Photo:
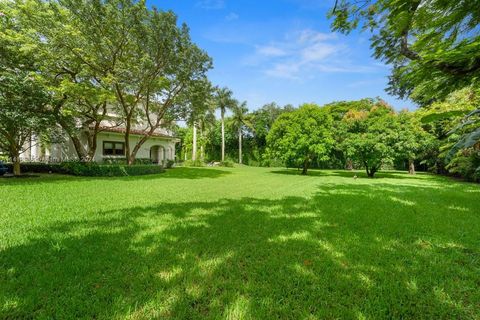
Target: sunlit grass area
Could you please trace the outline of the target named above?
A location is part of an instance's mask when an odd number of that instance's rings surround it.
[[[296,170],[239,167],[235,168],[176,168],[157,176],[117,178],[79,178],[53,175],[24,179],[0,179],[0,318],[95,318],[99,319],[202,318],[250,319],[399,318],[480,318],[480,186],[424,174],[413,176],[398,172],[380,173],[376,179],[353,178],[354,173],[343,171],[312,171],[310,176],[300,176]]]

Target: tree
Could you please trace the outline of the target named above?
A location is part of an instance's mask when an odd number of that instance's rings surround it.
[[[310,164],[316,159],[320,161],[324,161],[329,159],[329,154],[334,142],[332,131],[333,120],[331,116],[323,109],[313,104],[305,104],[295,111],[284,113],[277,118],[267,136],[267,145],[271,156],[281,159],[287,163],[291,163],[302,167],[302,174],[306,175]]]
[[[351,110],[346,113],[342,121],[345,128],[345,137],[342,146],[348,157],[362,164],[366,170],[367,176],[373,178],[375,174],[381,167],[385,163],[392,162],[396,155],[394,147],[398,137],[396,116],[392,108],[384,103],[379,102],[369,110]]]
[[[236,102],[232,109],[233,114],[231,119],[233,123],[233,126],[237,129],[238,135],[238,140],[239,160],[239,164],[242,164],[242,138],[244,126],[249,126],[251,127],[248,115],[248,111],[247,102],[245,101],[241,103]]]
[[[21,171],[20,166],[20,155],[27,150],[31,145],[28,143],[33,135],[39,136],[45,134],[48,138],[48,133],[54,125],[52,121],[52,115],[49,108],[50,98],[45,89],[34,75],[28,72],[22,70],[5,68],[3,65],[0,69],[0,149],[7,151],[14,165],[13,170],[14,175],[20,175]]]
[[[78,128],[71,128],[81,118],[85,132],[97,128],[109,113],[115,113],[125,128],[124,139],[128,164],[134,163],[136,155],[144,143],[162,126],[175,118],[183,109],[188,100],[187,89],[196,82],[205,80],[207,70],[211,68],[211,60],[206,53],[193,44],[186,25],[178,26],[175,14],[147,8],[145,1],[126,0],[86,1],[65,0],[61,1],[15,0],[16,10],[26,16],[34,32],[28,32],[28,37],[36,39],[35,43],[47,64],[40,70],[49,74],[52,81],[52,91],[57,92],[59,121],[71,137],[81,158],[85,157],[79,145]],[[131,139],[130,135],[132,128],[141,131],[139,139]]]
[[[36,73],[38,62],[34,55],[35,47],[23,47],[21,39],[18,34],[25,31],[25,27],[13,16],[8,3],[0,3],[0,96],[0,149],[7,152],[13,163],[13,171],[15,175],[20,175],[20,155],[32,146],[31,141],[33,136],[45,135],[46,138],[50,138],[50,134],[54,126],[52,119],[53,115],[51,108],[51,97],[40,75]]]
[[[200,129],[200,135],[203,140],[203,131],[205,127],[205,121],[210,120],[209,117],[213,116],[214,109],[213,94],[214,89],[209,81],[206,79],[203,81],[198,81],[194,83],[188,91],[188,107],[185,111],[184,117],[193,130],[192,153],[192,159],[193,161],[197,160],[197,129]],[[200,140],[201,146],[201,158],[204,159],[203,150],[204,143]]]
[[[420,119],[413,113],[406,111],[401,111],[397,117],[397,140],[394,146],[398,158],[404,159],[408,160],[408,168],[409,174],[415,174],[415,161],[426,152],[432,145],[433,136],[426,132],[421,125]]]
[[[346,137],[345,127],[341,121],[348,112],[359,111],[369,111],[375,104],[380,103],[381,99],[377,98],[376,99],[366,98],[361,100],[351,101],[338,101],[330,103],[324,106],[327,111],[332,117],[334,121],[334,125],[333,129],[335,134],[334,135],[336,143],[332,151],[332,166],[337,168],[342,167],[353,171],[353,164],[352,159],[349,158],[345,151],[343,142]]]
[[[222,139],[221,156],[221,162],[225,161],[225,114],[227,110],[232,108],[236,101],[233,98],[233,93],[229,88],[223,87],[225,88],[218,88],[216,94],[216,103],[221,114],[221,135]]]
[[[268,159],[265,159],[266,154],[265,150],[267,145],[266,139],[269,132],[275,121],[282,113],[287,112],[294,111],[294,106],[288,105],[282,107],[273,102],[272,103],[266,104],[260,108],[252,112],[249,116],[251,126],[246,127],[247,131],[251,134],[254,144],[254,156],[257,161],[261,161],[265,164],[268,163]]]
[[[444,99],[449,93],[478,82],[480,71],[480,35],[477,30],[480,19],[478,1],[438,0],[425,1],[419,0],[336,0],[330,15],[334,18],[332,29],[347,33],[358,27],[372,32],[371,44],[375,57],[393,66],[388,91],[401,97],[410,97],[421,105],[426,105],[433,101]]]
[[[108,121],[116,125],[118,121],[109,116],[108,107],[114,97],[113,93],[99,85],[99,80],[98,72],[86,65],[83,53],[85,43],[81,42],[75,22],[76,16],[56,2],[29,1],[17,0],[2,3],[3,18],[10,24],[16,24],[15,28],[10,27],[4,35],[8,39],[14,39],[15,44],[6,46],[18,55],[25,51],[29,52],[31,59],[36,62],[34,71],[48,87],[57,122],[71,139],[80,160],[85,161],[92,160],[97,147],[97,134],[101,132]],[[93,55],[89,55],[89,64],[98,63],[93,61]],[[99,43],[106,40],[98,37],[95,41]]]

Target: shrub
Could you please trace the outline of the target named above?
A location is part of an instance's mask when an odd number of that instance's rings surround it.
[[[226,160],[222,162],[220,162],[220,166],[225,167],[234,167],[234,163],[232,161]]]
[[[168,169],[172,168],[175,163],[175,161],[171,160],[167,160],[166,164],[166,168]]]
[[[68,162],[62,164],[66,172],[73,175],[82,176],[132,176],[152,174],[160,173],[165,172],[161,166],[149,164],[140,164],[128,166],[129,165],[114,164],[110,164],[106,165],[104,164],[100,165],[96,163]]]
[[[183,165],[189,167],[203,167],[204,165],[204,163],[200,160],[194,160],[196,161],[191,160],[187,160],[183,162]]]
[[[63,167],[61,164],[57,163],[31,163],[25,162],[27,163],[21,163],[20,168],[21,166],[21,172],[34,173],[55,173],[64,174],[68,173]],[[7,167],[9,172],[13,172],[13,164],[9,163],[4,165]]]
[[[104,157],[102,163],[105,164],[123,164],[123,165],[127,164],[127,158],[125,157]],[[151,159],[149,158],[139,158],[135,159],[135,165],[140,164],[151,164],[153,163]]]

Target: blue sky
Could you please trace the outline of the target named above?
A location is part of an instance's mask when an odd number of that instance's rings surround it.
[[[274,101],[281,105],[290,104],[297,105],[307,102],[322,104],[340,100],[349,100],[380,96],[399,110],[405,108],[414,109],[413,102],[398,100],[385,92],[389,67],[371,57],[372,52],[369,47],[368,34],[355,32],[347,36],[329,31],[330,21],[325,17],[334,0],[149,0],[148,3],[162,9],[172,9],[178,16],[180,23],[185,22],[190,27],[192,39],[213,58],[214,68],[209,74],[209,78],[215,85],[228,86],[239,100],[246,100],[251,110],[257,109],[266,103]]]

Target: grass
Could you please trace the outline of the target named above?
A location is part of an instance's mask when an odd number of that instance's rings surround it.
[[[50,175],[29,179],[0,179],[0,318],[183,319],[268,319],[381,318],[412,319],[431,318],[480,319],[480,186],[424,174],[413,176],[396,172],[380,173],[376,179],[352,179],[353,173],[341,171],[312,171],[311,176],[302,176],[291,170],[240,167],[236,168],[177,168],[157,176],[110,178],[84,178]]]

